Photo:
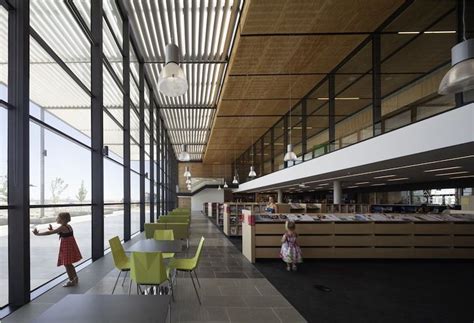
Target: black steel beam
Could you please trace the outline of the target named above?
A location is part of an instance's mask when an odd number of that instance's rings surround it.
[[[381,70],[381,40],[380,35],[372,35],[372,92],[373,96],[372,103],[372,113],[373,135],[375,136],[379,135],[382,131],[381,118],[382,120],[381,109],[382,102],[381,95],[381,78],[380,74]]]
[[[153,90],[150,90],[149,119],[150,117],[150,176],[150,194],[149,198],[150,202],[150,220],[149,218],[150,223],[154,223],[154,197],[155,193],[154,189],[155,185],[154,162],[154,141],[155,135],[154,130],[155,132],[154,126],[155,128],[154,121],[154,105],[153,94],[154,94]]]
[[[304,161],[304,157],[307,152],[307,100],[303,100],[302,103],[301,117],[302,137],[302,153],[303,159]]]
[[[123,169],[124,201],[124,240],[126,241],[130,240],[131,236],[131,177],[130,168],[131,164],[130,133],[130,58],[129,54],[130,44],[130,27],[128,17],[123,20],[123,79],[123,87],[124,91],[123,100],[123,124],[124,128],[123,135],[123,157],[124,165]]]
[[[271,137],[270,141],[270,145],[271,163],[271,172],[274,172],[275,170],[275,155],[274,144],[275,136],[274,132],[274,128],[273,126],[270,130],[270,137]]]
[[[156,177],[156,187],[155,198],[155,202],[157,206],[156,219],[158,219],[160,214],[160,199],[161,201],[160,192],[160,183],[161,185],[160,178],[160,150],[161,152],[160,145],[160,132],[161,122],[158,103],[157,105],[155,101],[156,109],[155,113],[157,114],[155,129],[156,144],[155,146],[156,152],[155,154],[157,159],[155,162],[157,167],[156,170],[157,173],[155,177]]]
[[[328,90],[329,106],[328,125],[329,141],[329,145],[330,151],[334,150],[335,140],[335,84],[335,78],[334,74],[329,74],[328,77]]]
[[[288,115],[286,114],[283,119],[284,130],[283,131],[284,152],[284,155],[287,150],[287,147],[289,143],[288,128],[289,124],[288,119]],[[288,166],[288,162],[284,162],[284,168],[287,168]]]
[[[145,81],[144,74],[144,66],[141,62],[139,65],[139,118],[140,122],[139,137],[140,145],[139,152],[140,160],[139,164],[140,172],[140,231],[144,231],[145,215],[145,148],[145,134],[144,111],[145,101],[144,94]]]
[[[30,301],[30,253],[29,206],[30,202],[29,187],[29,111],[29,8],[30,2],[26,0],[13,0],[12,4],[16,10],[9,10],[8,43],[8,95],[9,103],[14,108],[8,109],[8,151],[8,203],[11,207],[8,211],[8,282],[9,304],[14,307],[23,305]]]
[[[74,81],[84,91],[91,96],[92,95],[90,90],[68,66],[56,53],[40,35],[30,26],[29,31],[31,36],[53,59],[57,63]]]
[[[93,41],[91,47],[91,90],[92,94],[91,101],[91,142],[92,150],[91,157],[92,205],[92,259],[96,260],[100,258],[104,255],[104,169],[103,146],[103,60],[102,62],[103,50],[102,26],[103,0],[91,1],[91,33]]]

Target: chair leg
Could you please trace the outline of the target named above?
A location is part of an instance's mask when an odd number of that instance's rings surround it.
[[[125,274],[123,278],[122,285],[123,286],[124,286],[125,280],[127,276],[128,272],[129,271],[125,271]]]
[[[115,282],[113,289],[112,294],[114,294],[115,289],[119,279],[122,272],[123,271],[119,271],[119,273]]]
[[[194,273],[197,281],[198,283],[199,288],[201,288],[199,280],[197,274],[195,270],[193,270]]]
[[[193,285],[193,286],[195,290],[198,300],[200,305],[202,305],[199,295],[199,293],[198,292],[195,284],[194,281],[191,271],[189,272]]]
[[[129,293],[127,294],[131,295],[132,280],[131,278],[130,280],[129,289]]]
[[[171,293],[173,302],[175,302],[174,294],[173,283],[172,281],[169,281],[169,286]]]

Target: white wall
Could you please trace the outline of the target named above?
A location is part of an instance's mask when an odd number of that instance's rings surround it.
[[[191,199],[191,210],[194,211],[202,211],[203,209],[203,203],[208,202],[216,202],[223,203],[224,201],[224,190],[217,190],[217,188],[207,188],[192,196]]]

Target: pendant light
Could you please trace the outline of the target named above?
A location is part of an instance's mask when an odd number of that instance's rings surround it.
[[[287,151],[285,155],[284,156],[284,162],[292,161],[296,161],[297,157],[293,150],[292,141],[292,112],[291,87],[291,70],[289,67],[289,130],[285,128],[285,131],[288,130],[289,139],[289,143],[287,146]]]
[[[185,177],[191,177],[191,175],[190,171],[189,166],[186,166],[185,169],[185,171],[183,175]]]
[[[187,185],[187,188],[190,192],[192,187],[191,186],[191,185]]]
[[[257,176],[257,175],[254,169],[254,166],[250,166],[250,171],[248,176],[252,178]]]
[[[228,188],[228,185],[226,181],[226,152],[227,152],[225,149],[224,154],[224,183],[223,187],[224,189]]]
[[[466,39],[466,27],[465,23],[466,13],[466,5],[465,0],[463,2],[463,41],[454,46],[451,50],[451,68],[443,78],[439,86],[438,93],[444,95],[464,92],[470,90],[474,89],[474,39]]]
[[[257,176],[257,175],[254,169],[254,158],[253,139],[253,135],[252,137],[252,143],[251,147],[252,151],[252,163],[250,167],[250,170],[248,176],[251,178],[253,178]]]
[[[223,190],[222,189],[220,184],[219,183],[218,190],[219,191]]]
[[[165,65],[161,71],[159,76],[158,87],[159,91],[164,95],[170,97],[177,97],[182,95],[187,92],[188,88],[188,83],[185,75],[183,69],[179,65],[179,49],[177,45],[171,43],[166,46],[165,53]]]
[[[184,144],[182,145],[181,146],[181,151],[178,156],[178,159],[183,162],[187,162],[191,160],[190,155],[188,151],[187,150],[187,146],[188,145]]]
[[[237,178],[235,174],[233,178],[232,184],[238,185],[239,183],[238,179]]]
[[[191,183],[191,179],[192,178],[188,177],[185,183],[190,185]]]

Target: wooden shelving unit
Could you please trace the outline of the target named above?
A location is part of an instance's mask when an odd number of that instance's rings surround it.
[[[298,242],[302,249],[304,258],[449,258],[474,259],[474,220],[444,221],[412,221],[402,220],[404,215],[390,215],[390,221],[357,221],[353,220],[339,221],[322,221],[296,222],[296,232],[300,235]],[[281,245],[281,237],[285,231],[285,224],[283,220],[268,221],[262,222],[257,220],[254,226],[243,222],[243,246],[246,246],[244,255],[251,261],[260,258],[278,258]],[[349,213],[337,216],[351,216]],[[398,216],[401,220],[396,220]]]
[[[228,236],[242,236],[242,210],[248,210],[254,213],[260,213],[265,211],[266,204],[258,203],[241,203],[225,202],[223,209],[223,229],[224,233]]]

